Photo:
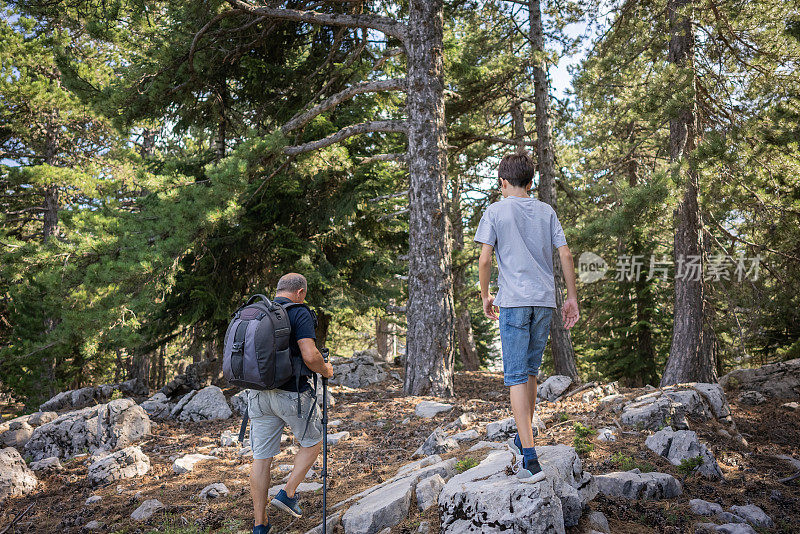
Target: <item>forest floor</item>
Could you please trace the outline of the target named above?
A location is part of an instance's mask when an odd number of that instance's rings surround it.
[[[231,420],[193,423],[153,422],[152,434],[139,444],[151,460],[151,469],[146,475],[100,488],[91,488],[86,477],[86,458],[64,461],[65,471],[40,478],[40,490],[26,497],[9,499],[0,509],[0,534],[15,516],[34,505],[8,532],[79,532],[88,521],[97,520],[104,524],[103,532],[140,533],[250,532],[252,512],[249,490],[249,457],[240,457],[238,446],[214,452],[220,459],[198,463],[192,472],[178,476],[170,469],[175,456],[197,452],[206,453],[219,447],[219,437],[225,429],[237,435],[240,419]],[[679,498],[657,501],[634,501],[598,496],[589,506],[606,514],[613,534],[685,533],[694,531],[693,524],[704,519],[692,513],[687,501],[696,498],[720,502],[725,507],[752,503],[761,507],[775,522],[775,527],[760,532],[800,533],[800,479],[783,484],[777,480],[794,473],[790,466],[772,456],[785,453],[800,459],[800,414],[780,409],[780,403],[769,402],[757,407],[737,405],[735,399],[729,399],[736,425],[749,442],[746,448],[717,434],[719,423],[691,421],[691,426],[715,455],[724,474],[724,481],[710,481],[693,474],[684,480],[684,492]],[[336,387],[330,388],[337,404],[330,409],[330,419],[342,419],[342,425],[328,431],[349,430],[351,437],[329,448],[328,509],[342,500],[393,476],[401,465],[412,461],[412,454],[436,427],[449,423],[464,412],[475,412],[478,418],[466,428],[474,428],[485,438],[485,423],[508,417],[511,411],[500,373],[463,372],[456,374],[454,409],[428,420],[414,416],[414,408],[421,398],[403,398],[401,382],[393,379],[365,390],[346,392]],[[600,442],[590,437],[583,458],[584,468],[594,474],[640,467],[642,471],[658,470],[682,479],[678,468],[645,447],[645,432],[619,432],[617,442]],[[576,422],[594,429],[614,425],[613,413],[598,410],[598,402],[582,403],[580,393],[563,402],[538,404],[537,412],[548,428],[536,440],[537,445],[562,444],[574,445]],[[320,523],[322,493],[299,493],[306,516],[297,520],[270,508],[271,533],[303,533]],[[421,521],[430,522],[432,532],[438,532],[439,520],[435,506],[422,514],[414,505],[408,519],[391,530],[395,533],[415,533]],[[166,507],[144,524],[132,522],[129,515],[146,499],[159,499]],[[229,496],[204,502],[196,497],[203,487],[222,481],[230,490]],[[272,484],[280,484],[287,473],[278,471],[277,466],[292,464],[287,443],[273,465]],[[466,442],[459,451],[441,456],[480,462],[490,450],[469,453],[465,450],[474,442]],[[83,504],[90,495],[102,495],[102,501],[93,505]],[[567,529],[568,534],[583,533],[585,525]],[[622,389],[632,397],[643,391]]]

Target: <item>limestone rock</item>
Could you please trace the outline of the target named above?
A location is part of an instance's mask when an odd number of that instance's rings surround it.
[[[480,441],[469,448],[467,452],[472,452],[483,449],[488,448],[498,450],[505,450],[508,446],[504,443],[493,442],[485,441]]]
[[[235,446],[239,444],[238,435],[233,435],[230,430],[225,430],[221,435],[220,439],[220,443],[222,447],[231,447]]]
[[[458,443],[465,441],[475,440],[479,438],[479,435],[477,431],[473,429],[465,431],[450,436]]]
[[[513,417],[509,417],[496,422],[492,422],[486,425],[487,439],[491,441],[503,441],[512,436],[516,433],[516,424]],[[532,427],[534,436],[537,436],[540,430],[545,430],[546,426],[539,417],[538,414],[534,414]]]
[[[371,534],[379,531],[384,528],[393,526],[397,524],[408,516],[412,494],[414,487],[407,479],[402,479],[384,486],[369,494],[350,507],[344,514],[342,518],[345,534]]]
[[[466,412],[461,415],[456,419],[444,427],[445,430],[460,429],[464,428],[475,420],[476,416],[474,412]]]
[[[8,429],[0,434],[0,447],[13,447],[21,450],[31,437],[33,433],[34,429],[27,421],[19,420],[10,422]]]
[[[248,390],[242,390],[231,397],[229,401],[230,407],[232,408],[233,412],[243,417],[248,405]]]
[[[143,522],[149,519],[157,512],[164,509],[164,505],[156,499],[150,499],[143,502],[131,515],[131,519],[138,522]]]
[[[209,455],[194,453],[196,454],[189,454],[175,460],[172,465],[172,468],[175,473],[180,474],[186,473],[192,471],[197,463],[207,460],[215,460],[219,458]]]
[[[31,463],[30,467],[33,471],[38,472],[54,472],[63,471],[64,469],[61,463],[57,457],[50,457]]]
[[[226,496],[229,494],[229,489],[222,483],[213,483],[203,488],[200,492],[198,496],[202,500],[212,499]]]
[[[766,398],[760,392],[751,390],[752,391],[745,391],[741,392],[737,398],[738,403],[754,406],[758,406],[766,402]]]
[[[572,379],[570,377],[562,375],[553,375],[548,378],[538,386],[537,393],[537,397],[544,400],[553,401],[562,395],[569,387],[572,383]]]
[[[612,442],[616,441],[616,434],[613,428],[602,428],[598,430],[597,437],[597,441],[608,442]]]
[[[456,440],[451,437],[447,436],[441,428],[436,428],[414,454],[413,457],[428,456],[443,453],[460,448]]]
[[[103,529],[104,525],[100,522],[96,520],[92,520],[83,526],[83,530],[90,531],[98,531],[102,529]]]
[[[363,388],[381,382],[387,378],[387,373],[380,365],[376,365],[374,357],[370,351],[362,351],[360,352],[355,352],[352,359],[348,362],[338,364],[334,364],[334,376],[328,382],[333,385],[342,385],[351,388]]]
[[[332,514],[328,514],[328,517],[326,523],[326,532],[334,532],[335,527],[341,523],[342,511],[339,511]],[[320,523],[319,525],[309,530],[305,534],[322,534],[322,524]]]
[[[330,434],[327,435],[327,441],[328,445],[337,445],[341,441],[348,439],[350,437],[350,433],[347,431],[341,431],[336,433]]]
[[[688,429],[687,415],[702,420],[715,418],[734,428],[733,422],[730,416],[730,408],[720,384],[700,383],[684,383],[665,387],[640,396],[624,405],[620,418],[621,423],[627,426],[653,430],[666,426],[671,426],[678,429]]]
[[[674,465],[680,465],[682,461],[702,457],[703,463],[697,468],[697,472],[710,477],[722,478],[722,473],[712,453],[699,440],[695,432],[686,430],[674,431],[670,426],[648,437],[645,442],[646,446],[658,454],[666,458]]]
[[[721,505],[700,499],[691,499],[689,502],[692,512],[698,515],[709,516],[714,516],[723,512]]]
[[[800,403],[796,402],[789,402],[781,405],[783,409],[784,408],[792,411],[796,411],[800,410]]]
[[[675,497],[682,493],[682,489],[678,480],[668,474],[655,472],[651,473],[640,473],[638,469],[631,471],[615,472],[594,476],[600,493],[607,496],[620,497],[631,499],[663,499]]]
[[[19,452],[14,448],[8,447],[0,450],[0,504],[9,496],[13,497],[26,495],[34,490],[38,484],[38,480],[34,474],[28,467]]]
[[[131,446],[109,455],[105,456],[94,462],[88,468],[88,479],[93,486],[108,484],[114,481],[126,478],[130,478],[143,475],[150,469],[150,459],[136,446]]]
[[[800,395],[800,358],[766,365],[755,369],[738,369],[730,372],[719,379],[720,385],[725,389],[737,389],[757,391],[768,398],[783,399],[797,399]]]
[[[54,456],[61,458],[72,457],[87,449],[91,452],[98,450],[113,450],[129,446],[140,438],[150,433],[151,423],[147,413],[131,399],[118,399],[102,405],[94,406],[63,414],[54,420],[36,428],[25,446],[25,453],[35,461]]]
[[[432,418],[441,413],[452,410],[454,406],[451,404],[442,403],[433,401],[422,401],[416,406],[415,411],[416,416],[428,419]]]
[[[169,401],[169,399],[161,392],[159,392],[141,403],[140,405],[148,414],[153,419],[165,419],[169,416],[173,406]]]
[[[85,502],[85,505],[88,506],[102,501],[102,496],[98,495],[95,495],[88,497]]]
[[[418,483],[415,490],[417,503],[420,510],[424,512],[429,508],[437,504],[440,493],[445,484],[444,479],[438,474],[436,474]]]
[[[556,494],[551,476],[536,483],[525,483],[505,472],[514,461],[514,455],[509,451],[497,451],[492,453],[476,467],[455,476],[444,486],[439,498],[439,507],[442,534],[480,533],[489,534],[505,532],[548,533],[565,533],[561,501]]]
[[[601,512],[597,511],[592,511],[588,516],[588,526],[596,532],[610,534],[610,527],[607,519],[605,515]]]
[[[147,388],[139,379],[132,379],[119,384],[105,384],[93,387],[86,387],[78,389],[61,392],[57,394],[39,407],[40,411],[45,412],[53,412],[61,410],[74,410],[95,404],[107,402],[117,390],[126,395],[134,395],[139,396],[148,394]]]
[[[207,360],[204,360],[199,362],[195,362],[187,366],[184,372],[180,374],[166,384],[160,391],[167,397],[173,399],[180,395],[184,395],[194,390],[200,390],[211,384],[211,369]]]
[[[594,499],[598,492],[597,485],[591,474],[583,470],[582,463],[574,448],[564,445],[557,445],[553,446],[537,446],[537,453],[542,468],[553,482],[554,490],[561,501],[564,525],[568,527],[577,525],[588,502]]]
[[[682,405],[674,402],[670,399],[666,397],[654,399],[647,399],[628,404],[624,407],[619,421],[624,425],[638,428],[655,430],[663,426],[668,423],[672,423],[678,428],[688,428],[685,418],[685,410]]]
[[[204,388],[192,396],[182,407],[175,417],[180,421],[199,421],[219,419],[227,419],[232,416],[232,412],[221,389],[213,385]]]
[[[747,504],[749,505],[739,506],[735,505],[730,507],[729,510],[734,514],[756,527],[761,527],[770,528],[774,526],[773,520],[759,507],[753,504]]]

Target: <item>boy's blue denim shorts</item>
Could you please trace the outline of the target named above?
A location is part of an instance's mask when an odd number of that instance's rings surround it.
[[[554,308],[539,306],[525,306],[523,307],[499,307],[499,326],[502,349],[502,353],[504,376],[504,385],[510,386],[527,383],[529,375],[537,376],[549,335],[551,318]]]

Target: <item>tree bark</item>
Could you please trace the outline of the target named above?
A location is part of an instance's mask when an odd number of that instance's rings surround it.
[[[539,198],[557,210],[557,200],[555,184],[555,173],[554,150],[549,113],[549,86],[544,58],[544,36],[540,0],[530,0],[529,9],[529,27],[533,61],[534,89],[537,141],[537,157],[539,176]],[[570,332],[563,325],[561,314],[564,288],[563,275],[558,253],[554,250],[553,255],[556,307],[551,320],[551,348],[555,374],[570,376],[575,382],[579,379]]]
[[[316,343],[317,347],[321,349],[325,347],[327,340],[331,318],[331,316],[322,310],[316,310],[317,318],[317,326],[315,331]]]
[[[675,280],[674,322],[670,354],[661,381],[661,386],[690,381],[715,382],[717,378],[713,360],[709,351],[714,345],[711,332],[706,333],[711,337],[705,344],[703,340],[704,321],[704,288],[702,268],[703,263],[700,210],[698,201],[699,179],[698,173],[687,160],[692,150],[696,147],[698,131],[698,112],[695,94],[696,85],[694,65],[695,44],[692,14],[693,0],[669,0],[667,4],[667,14],[670,30],[668,61],[677,66],[683,78],[675,84],[676,90],[682,92],[685,104],[670,120],[669,155],[676,181],[681,185],[682,196],[674,213],[675,224],[674,257],[676,267]],[[679,267],[692,256],[700,259],[700,274],[696,280],[694,276],[680,276]],[[685,180],[679,175],[685,171]]]
[[[389,323],[384,315],[380,317],[376,318],[376,349],[379,357],[382,361],[389,362],[392,360],[391,354]]]
[[[407,99],[409,187],[409,267],[407,320],[408,324],[406,370],[403,393],[409,395],[453,396],[453,371],[456,347],[452,279],[451,232],[447,210],[446,179],[446,129],[444,109],[443,48],[443,0],[411,0],[406,45],[408,65],[408,95]]]

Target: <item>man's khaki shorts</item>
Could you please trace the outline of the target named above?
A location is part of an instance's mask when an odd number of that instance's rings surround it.
[[[298,418],[297,405],[297,393],[276,389],[272,390],[248,390],[248,412],[251,422],[250,440],[254,459],[267,459],[276,456],[280,451],[280,442],[283,429],[285,425],[289,426],[301,447],[311,447],[320,442],[322,437],[321,410],[311,389],[300,393],[301,405],[301,414]],[[309,421],[309,409],[313,411]]]

